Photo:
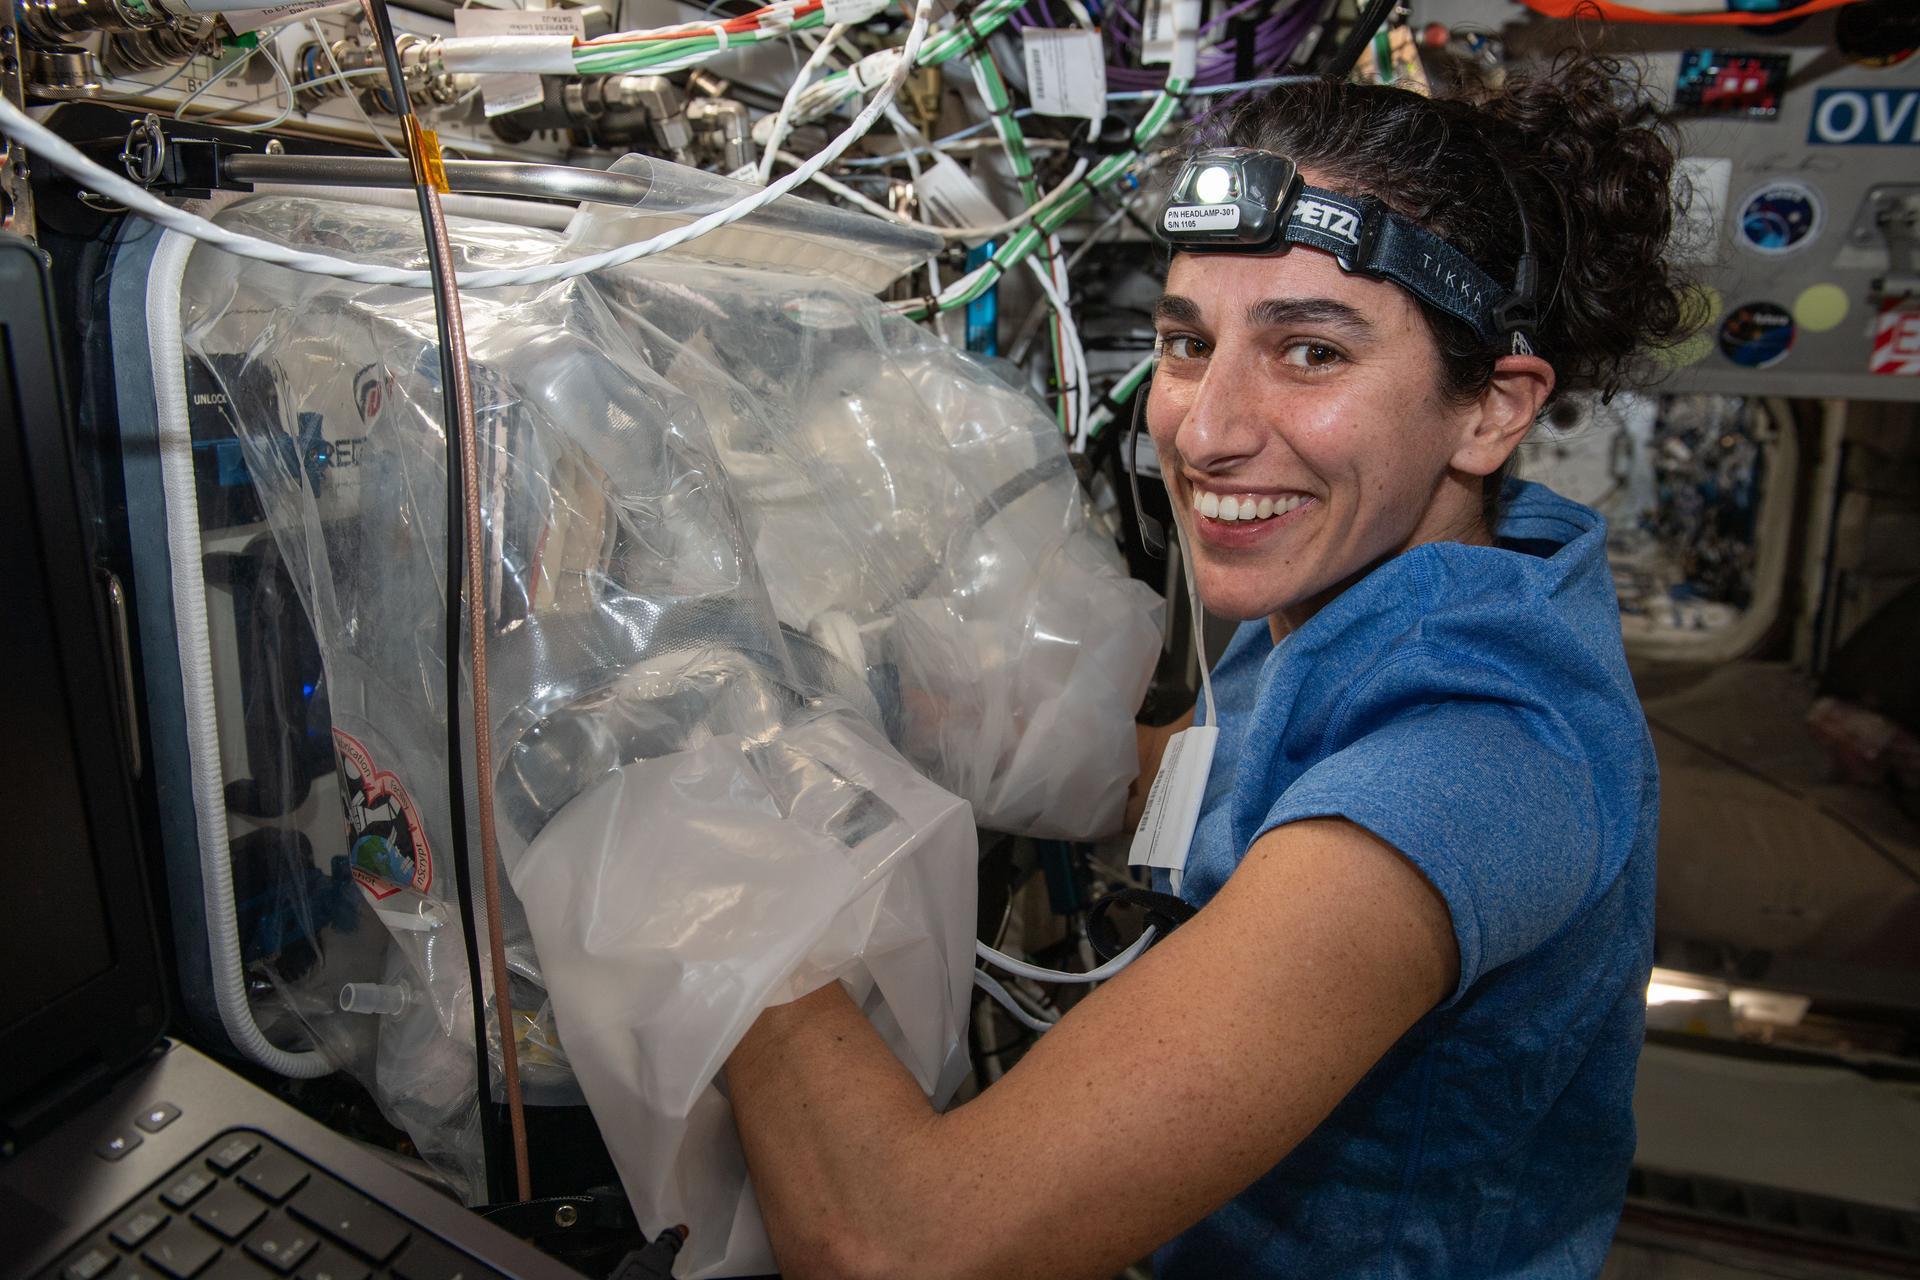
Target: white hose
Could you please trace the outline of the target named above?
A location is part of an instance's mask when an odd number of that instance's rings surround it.
[[[1041,982],[1092,984],[1107,980],[1116,975],[1147,949],[1155,935],[1155,931],[1150,925],[1128,949],[1097,968],[1083,973],[1052,970],[1015,959],[981,942],[976,941],[976,954],[985,963],[1013,975]]]
[[[763,186],[770,180],[775,159],[787,134],[797,101],[814,74],[832,52],[835,43],[847,30],[842,23],[831,28],[798,71],[769,127],[769,135],[763,144],[763,151],[758,170],[758,180]]]
[[[312,274],[372,284],[424,289],[433,287],[429,272],[351,262],[334,256],[294,249],[220,226],[161,201],[142,188],[98,164],[16,106],[0,96],[0,129],[97,193],[168,228],[238,255]],[[902,54],[873,98],[841,134],[799,168],[764,188],[683,226],[642,241],[590,255],[532,267],[460,272],[455,279],[465,289],[547,284],[610,268],[672,249],[759,211],[833,163],[872,127],[907,76],[927,32],[933,0],[919,0]]]
[[[206,609],[201,532],[198,519],[180,311],[182,283],[194,241],[180,234],[163,235],[149,270],[146,316],[155,389],[158,443],[166,519],[177,649],[181,671],[192,800],[200,855],[204,907],[215,998],[221,1021],[234,1047],[256,1063],[286,1076],[309,1078],[331,1074],[336,1068],[318,1051],[288,1052],[270,1043],[255,1020],[245,990],[234,888]]]
[[[984,991],[1024,1026],[1039,1033],[1043,1033],[1051,1029],[1055,1024],[1037,1017],[1020,1005],[1006,988],[984,970],[974,969],[974,983]]]

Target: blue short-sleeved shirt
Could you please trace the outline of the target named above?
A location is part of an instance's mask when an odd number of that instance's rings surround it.
[[[1459,947],[1457,991],[1410,1030],[1303,1143],[1241,1195],[1159,1251],[1155,1270],[1168,1280],[1226,1277],[1587,1277],[1599,1274],[1618,1216],[1635,1139],[1630,1103],[1651,954],[1658,779],[1650,740],[1625,661],[1601,517],[1534,484],[1512,485],[1497,547],[1426,544],[1383,563],[1275,648],[1264,620],[1243,625],[1214,672],[1221,738],[1181,892],[1198,906],[1212,898],[1259,835],[1286,822],[1337,815],[1368,829],[1404,853],[1445,897]]]

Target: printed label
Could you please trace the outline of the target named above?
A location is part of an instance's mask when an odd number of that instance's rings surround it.
[[[1183,31],[1195,37],[1200,21],[1200,0],[1149,0],[1143,23],[1141,63],[1145,65],[1172,64],[1178,48],[1177,33]]]
[[[432,859],[418,809],[405,787],[394,774],[379,770],[365,744],[337,728],[333,730],[349,844],[349,861],[352,877],[376,900],[387,898],[405,888],[425,892],[432,884]]]
[[[1303,196],[1296,200],[1291,216],[1293,221],[1343,240],[1357,248],[1359,242],[1360,216],[1358,210],[1348,206],[1327,201],[1316,197]]]
[[[1031,104],[1036,113],[1099,120],[1105,113],[1105,55],[1099,32],[1076,29],[1024,28],[1022,32],[1024,60]]]
[[[584,38],[584,17],[576,10],[502,10],[463,8],[454,11],[456,37],[566,36],[575,40]],[[534,72],[482,74],[478,78],[485,117],[490,118],[539,104],[544,100],[544,86],[540,75]]]
[[[1169,206],[1163,214],[1163,230],[1172,233],[1182,232],[1230,230],[1238,228],[1241,222],[1241,208],[1236,204],[1218,205]]]
[[[303,2],[285,4],[259,9],[232,11],[222,11],[220,15],[234,34],[240,35],[283,22],[302,14],[327,7],[332,0],[303,0]]]
[[[1920,89],[1842,89],[1817,89],[1807,140],[1812,144],[1837,145],[1920,145]]]

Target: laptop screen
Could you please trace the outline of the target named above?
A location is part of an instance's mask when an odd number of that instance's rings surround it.
[[[0,853],[0,934],[9,962],[0,990],[0,1027],[8,1026],[107,971],[114,957],[90,821],[82,794],[73,720],[62,681],[53,676],[61,667],[38,523],[24,518],[36,509],[26,480],[30,473],[18,424],[0,434],[0,565],[7,566],[7,616],[0,628],[0,812],[10,815],[7,851]],[[0,369],[0,380],[10,380],[11,369]]]
[[[122,747],[127,715],[105,642],[98,579],[83,536],[71,452],[74,435],[59,381],[60,363],[45,263],[24,241],[0,235],[0,802],[6,821],[0,847],[0,1035],[0,1148],[57,1115],[65,1099],[129,1065],[150,1049],[167,1022],[167,996]]]

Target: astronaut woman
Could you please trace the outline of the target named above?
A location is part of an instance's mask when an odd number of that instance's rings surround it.
[[[1145,414],[1206,609],[1242,623],[1215,671],[1220,741],[1180,892],[1199,913],[1069,1013],[1003,1078],[970,1102],[939,1115],[837,986],[765,1013],[729,1060],[726,1079],[771,1240],[787,1277],[1106,1277],[1152,1252],[1162,1277],[1595,1276],[1617,1220],[1634,1139],[1630,1102],[1651,946],[1657,773],[1626,664],[1599,516],[1510,473],[1515,448],[1557,394],[1622,385],[1682,334],[1678,281],[1666,262],[1672,149],[1614,65],[1584,54],[1495,90],[1434,101],[1400,89],[1322,82],[1278,88],[1197,144],[1286,157],[1337,212],[1371,196],[1401,219],[1400,276],[1350,269],[1310,240],[1249,252],[1174,252],[1156,319],[1161,356]],[[1510,289],[1531,244],[1534,311],[1439,307],[1414,291],[1432,236]]]

